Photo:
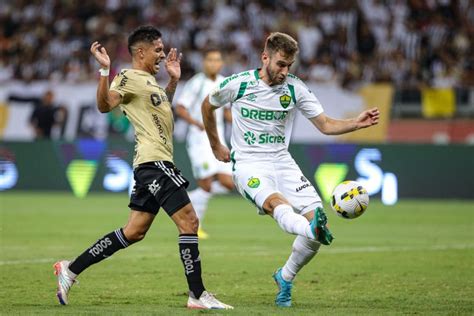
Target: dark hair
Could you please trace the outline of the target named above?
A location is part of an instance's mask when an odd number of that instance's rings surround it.
[[[299,50],[297,41],[287,34],[278,32],[272,32],[267,38],[265,44],[265,51],[271,54],[278,52],[278,51],[286,56],[294,56]]]
[[[160,39],[162,35],[160,31],[154,27],[149,25],[145,26],[141,26],[137,28],[129,35],[128,40],[128,49],[130,53],[130,54],[134,54],[132,52],[136,44],[142,42],[150,43],[150,44],[155,40]]]
[[[222,54],[221,50],[217,47],[212,46],[208,47],[202,50],[202,54],[203,58],[207,57],[208,54],[215,52],[221,53]]]

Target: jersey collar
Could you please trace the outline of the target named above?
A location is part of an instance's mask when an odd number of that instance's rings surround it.
[[[143,70],[132,68],[130,70],[137,72],[141,74],[147,75],[152,77],[155,78],[155,76],[148,72]]]
[[[257,68],[256,70],[255,68],[254,75],[257,81],[258,80],[260,79],[259,74],[259,72],[260,68]]]

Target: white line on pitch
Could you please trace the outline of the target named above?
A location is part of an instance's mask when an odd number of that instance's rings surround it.
[[[339,254],[362,253],[392,252],[428,251],[445,250],[459,250],[474,249],[474,244],[459,244],[455,245],[437,245],[429,247],[402,247],[380,246],[358,247],[351,247],[328,249],[323,250],[323,254]],[[39,258],[35,259],[4,260],[0,261],[0,266],[9,265],[41,264],[44,263],[53,263],[59,259],[49,258]],[[165,254],[156,253],[152,255],[141,255],[123,256],[118,260],[127,260],[141,258],[154,258],[167,256]],[[245,252],[249,254],[255,253],[256,254],[266,253],[266,250],[253,249]],[[219,254],[214,253],[208,256],[215,256]],[[228,255],[228,253],[224,251],[222,255]],[[113,258],[109,258],[108,260],[115,259]],[[236,252],[232,253],[236,255]]]
[[[352,248],[348,247],[328,249],[323,253],[333,254],[348,253],[360,253],[383,252],[397,252],[422,251],[449,250],[453,250],[474,249],[474,244],[458,244],[456,245],[436,245],[428,247],[413,247],[405,246],[407,247],[399,246],[401,247],[393,246],[379,246],[357,247]]]

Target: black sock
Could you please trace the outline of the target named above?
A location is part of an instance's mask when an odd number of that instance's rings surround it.
[[[120,228],[108,234],[101,238],[74,260],[69,266],[69,270],[77,275],[93,264],[97,263],[110,256],[119,250],[127,247],[130,243],[126,238],[124,234],[122,229]]]
[[[203,283],[201,276],[201,263],[199,255],[198,244],[198,238],[197,234],[179,234],[179,243],[180,257],[183,263],[188,284],[190,290],[195,298],[199,298],[205,289]]]

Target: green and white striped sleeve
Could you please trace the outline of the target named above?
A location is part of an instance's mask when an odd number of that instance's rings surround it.
[[[240,83],[239,76],[234,74],[234,75],[227,77],[212,90],[209,95],[209,100],[212,106],[217,107],[221,107],[225,105],[233,102],[237,95],[239,90]]]

